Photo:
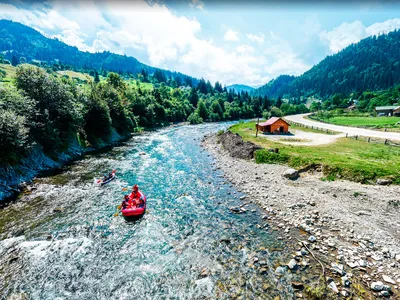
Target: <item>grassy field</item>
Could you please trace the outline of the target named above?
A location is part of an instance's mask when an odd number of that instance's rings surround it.
[[[400,125],[396,125],[396,123],[400,122],[400,117],[374,117],[352,116],[335,116],[329,119],[325,119],[324,121],[332,124],[339,125],[359,127],[370,127],[371,129],[375,128],[379,129],[384,128],[396,128],[400,130]]]
[[[12,80],[14,77],[15,79],[17,67],[7,64],[0,64],[0,69],[5,71],[6,72],[6,76],[4,79],[5,82]],[[28,64],[22,64],[18,66],[32,66],[34,65]]]
[[[153,90],[153,85],[152,83],[140,82],[139,81],[140,87],[141,89],[145,91],[146,90]],[[137,81],[133,79],[132,79],[128,81],[128,84],[134,87],[138,86],[137,85]]]
[[[9,81],[16,77],[16,73],[17,67],[22,66],[22,67],[27,66],[33,66],[35,65],[27,64],[21,64],[16,67],[11,65],[5,64],[0,64],[0,69],[6,71],[6,76],[4,81]],[[82,73],[69,70],[65,70],[67,71],[57,71],[56,73],[60,76],[67,75],[72,78],[79,78],[77,79],[84,80],[93,79],[93,77],[86,73]]]
[[[280,148],[280,156],[275,156],[271,154],[261,153],[267,151],[261,150],[260,154],[257,158],[258,162],[270,162],[287,163],[290,167],[301,168],[315,164],[322,165],[324,173],[327,179],[332,180],[338,177],[365,183],[372,182],[377,178],[391,178],[395,183],[400,184],[400,147],[396,147],[379,144],[372,144],[362,141],[344,138],[339,139],[334,143],[321,146],[312,146],[286,145],[263,138],[257,138],[254,136],[255,132],[255,122],[237,124],[231,127],[230,130],[241,135],[245,141],[250,141],[265,148]]]
[[[93,77],[86,73],[82,73],[69,70],[64,70],[66,71],[57,71],[57,75],[58,74],[61,76],[66,75],[70,77],[71,78],[77,78],[81,80],[87,80],[92,79],[93,81]]]

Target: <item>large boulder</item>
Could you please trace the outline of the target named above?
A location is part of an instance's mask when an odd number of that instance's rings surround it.
[[[299,172],[296,170],[291,168],[289,169],[288,169],[284,172],[282,176],[286,178],[291,179],[293,180],[298,178],[299,176]]]
[[[227,131],[219,136],[219,140],[224,148],[228,151],[231,156],[243,159],[250,159],[254,158],[254,151],[258,150],[263,148],[250,142],[244,142],[242,138],[238,134],[234,134],[229,131]]]

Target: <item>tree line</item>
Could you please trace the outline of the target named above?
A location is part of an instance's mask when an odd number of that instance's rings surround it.
[[[136,80],[125,80],[119,73],[107,72],[107,77],[79,85],[76,80],[58,75],[50,68],[46,70],[35,66],[17,67],[16,79],[8,84],[0,84],[0,146],[2,150],[0,160],[4,163],[16,163],[35,146],[41,147],[45,153],[51,156],[67,150],[72,143],[79,143],[85,147],[107,143],[114,137],[120,137],[143,128],[168,125],[172,122],[188,121],[193,124],[209,121],[236,120],[261,116],[268,117],[309,111],[303,104],[291,104],[283,102],[280,97],[276,100],[265,97],[251,97],[248,92],[235,93],[232,89],[228,90],[218,82],[213,85],[201,78],[198,85],[190,87],[189,85],[178,87],[170,81],[158,83],[160,74],[142,76],[138,75]],[[145,81],[156,82],[150,89],[143,86]]]

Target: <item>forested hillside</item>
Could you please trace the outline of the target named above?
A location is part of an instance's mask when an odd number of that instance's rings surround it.
[[[259,96],[266,96],[276,98],[282,97],[282,96],[287,94],[287,91],[289,86],[296,77],[294,76],[286,75],[282,75],[278,77],[277,78],[270,81],[265,85],[256,89],[252,92],[252,95]]]
[[[281,84],[280,77],[264,86],[254,91],[254,95],[295,98],[314,96],[325,98],[335,94],[347,95],[353,92],[359,93],[368,90],[377,90],[386,89],[400,82],[400,31],[397,30],[383,35],[370,37],[362,40],[359,43],[351,45],[334,55],[327,57],[318,64],[302,75],[297,77],[286,85]]]
[[[92,69],[100,72],[103,70],[112,71],[121,74],[137,74],[143,72],[148,74],[152,74],[157,71],[166,77],[170,77],[174,78],[178,85],[188,85],[197,84],[198,80],[194,78],[181,73],[162,70],[143,64],[133,57],[106,52],[98,53],[83,52],[56,39],[49,39],[37,31],[29,27],[16,22],[5,20],[0,20],[0,53],[14,65],[20,62],[31,62],[32,60],[40,66],[54,65],[60,69],[87,70]]]
[[[231,88],[234,92],[239,93],[243,91],[246,92],[251,93],[251,92],[256,89],[250,86],[239,84],[234,84],[226,87],[229,91]]]

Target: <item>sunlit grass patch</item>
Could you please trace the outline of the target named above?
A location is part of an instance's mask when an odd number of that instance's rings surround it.
[[[387,177],[392,179],[394,183],[400,184],[400,147],[389,146],[382,144],[374,144],[364,141],[345,138],[340,138],[336,142],[329,144],[316,146],[289,145],[259,137],[255,137],[255,131],[248,130],[247,128],[255,128],[255,122],[250,122],[233,125],[230,129],[233,133],[237,133],[241,135],[245,141],[250,141],[267,149],[274,148],[279,148],[279,153],[285,157],[289,157],[286,162],[289,166],[297,168],[304,168],[311,165],[321,165],[325,176],[331,175],[335,178],[345,178],[351,180],[365,183],[372,182],[377,178]],[[259,158],[257,162],[279,163],[283,162],[281,158],[277,156],[268,156],[267,160]]]

